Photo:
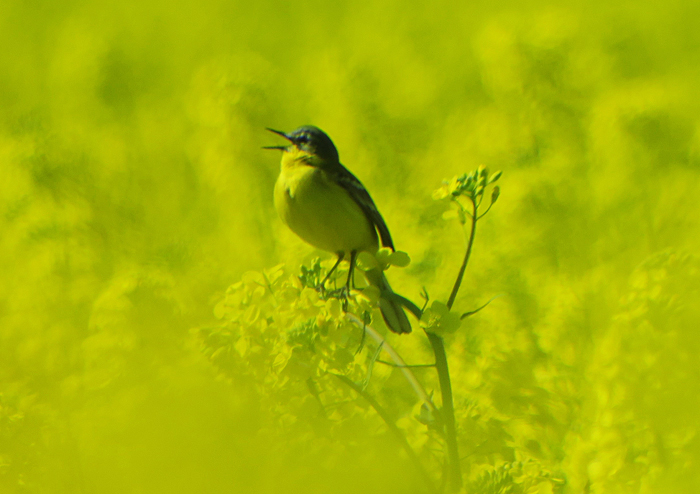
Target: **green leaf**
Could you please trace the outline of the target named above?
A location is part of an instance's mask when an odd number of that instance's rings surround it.
[[[399,267],[405,267],[409,265],[411,261],[410,257],[406,252],[400,251],[395,251],[389,255],[388,261],[392,265]]]
[[[380,266],[379,255],[379,251],[376,256],[368,252],[364,251],[357,254],[357,267],[365,271],[372,269],[378,269]],[[388,252],[385,256],[388,257]]]
[[[495,186],[492,192],[491,199],[491,204],[495,203],[497,200],[500,194],[500,188],[499,186]]]
[[[414,417],[419,421],[419,422],[429,427],[435,427],[438,421],[436,416],[433,410],[427,403],[423,402],[420,407],[420,413]]]

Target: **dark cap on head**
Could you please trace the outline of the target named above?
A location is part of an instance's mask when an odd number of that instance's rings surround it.
[[[317,127],[308,125],[300,127],[289,133],[285,133],[277,130],[269,129],[268,130],[284,137],[290,141],[299,148],[311,154],[316,155],[324,161],[339,162],[339,156],[336,148],[332,141],[327,134]]]

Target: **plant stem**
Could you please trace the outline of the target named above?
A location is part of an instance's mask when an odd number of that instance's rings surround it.
[[[405,451],[429,489],[433,493],[439,492],[416,454],[411,447],[402,431],[398,428],[384,408],[368,393],[360,386],[342,374],[337,374],[330,372],[345,384],[350,387],[367,401],[383,420],[402,446]]]
[[[438,335],[430,332],[426,332],[434,352],[435,358],[435,364],[437,369],[441,391],[442,403],[441,416],[444,426],[445,439],[448,453],[449,477],[450,488],[452,492],[458,492],[462,485],[462,479],[457,440],[453,401],[450,377],[446,353],[443,339]]]
[[[456,493],[462,486],[462,479],[456,431],[456,425],[450,376],[444,342],[441,336],[430,332],[426,332],[434,352],[436,369],[437,369],[441,392],[442,402],[441,416],[444,424],[445,439],[448,453],[449,483],[451,491]],[[452,308],[462,281],[471,253],[474,242],[477,219],[478,205],[475,198],[471,197],[472,208],[471,219],[471,226],[465,255],[447,304],[448,309]]]
[[[478,219],[477,214],[477,205],[474,198],[472,198],[471,228],[465,256],[456,280],[447,303],[448,310],[452,308],[462,281],[470,256],[475,236],[476,223]]]

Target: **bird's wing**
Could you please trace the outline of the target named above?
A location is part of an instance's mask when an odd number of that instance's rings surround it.
[[[392,238],[385,222],[368,192],[359,180],[349,171],[342,164],[338,163],[338,167],[332,170],[333,177],[335,182],[346,190],[361,208],[369,220],[377,229],[381,238],[382,246],[394,249]]]

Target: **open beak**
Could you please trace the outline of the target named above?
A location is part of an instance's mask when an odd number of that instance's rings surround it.
[[[290,137],[285,133],[285,132],[269,128],[266,128],[266,130],[267,130],[274,133],[279,135],[291,141]]]
[[[266,128],[266,130],[270,131],[283,137],[291,142],[291,140],[285,132],[269,128]],[[287,146],[264,146],[263,149],[272,149],[283,150],[283,151],[287,149]]]

